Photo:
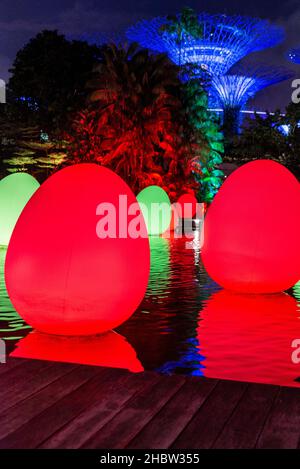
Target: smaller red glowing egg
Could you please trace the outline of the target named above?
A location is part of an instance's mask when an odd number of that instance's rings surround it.
[[[180,217],[186,219],[190,219],[194,217],[197,211],[197,201],[196,197],[192,194],[191,193],[187,193],[180,196],[177,203],[177,210]]]
[[[204,245],[202,251],[202,260],[209,275],[220,285],[228,289],[248,293],[275,293],[291,288],[300,278],[300,251],[299,247],[300,231],[300,219],[299,215],[300,199],[300,187],[299,183],[292,173],[282,165],[270,160],[257,160],[244,165],[232,173],[226,180],[213,201],[206,215],[204,226]]]
[[[134,204],[138,207],[137,201],[133,193],[125,182],[109,169],[93,164],[78,164],[59,171],[46,180],[29,201],[17,222],[7,253],[5,267],[5,277],[8,293],[15,308],[22,318],[33,327],[43,332],[62,335],[93,335],[112,329],[127,320],[134,312],[142,300],[147,287],[150,268],[150,253],[148,237],[141,236],[135,237],[131,236],[129,227],[136,215],[131,218],[125,213],[121,213],[120,196],[126,196],[128,208]],[[106,225],[106,218],[109,228],[100,237],[98,227]],[[141,232],[146,233],[145,221],[140,216]],[[122,221],[125,217],[127,232],[126,234]]]
[[[174,232],[179,225],[180,221],[180,216],[179,218],[178,212],[176,208],[176,204],[172,204],[171,209],[171,219],[170,224],[166,231],[162,234],[162,237],[168,238],[170,235],[170,234]]]

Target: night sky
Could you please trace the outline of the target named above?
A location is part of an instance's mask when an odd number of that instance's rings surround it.
[[[248,1],[226,0],[99,0],[75,1],[71,0],[0,0],[0,78],[8,79],[8,70],[17,51],[32,37],[42,29],[56,29],[68,35],[80,35],[84,33],[113,34],[124,31],[126,27],[139,19],[178,12],[184,6],[188,5],[199,11],[205,11],[212,13],[241,14],[260,17],[269,19],[285,27],[287,37],[285,43],[269,51],[256,54],[257,60],[275,64],[288,66],[296,71],[297,78],[300,78],[300,66],[289,64],[284,57],[286,50],[295,46],[300,46],[300,7],[299,0],[254,0]],[[253,107],[263,110],[267,109],[273,110],[277,107],[283,108],[289,101],[291,93],[291,80],[282,84],[274,86],[267,91],[260,92],[254,101]]]

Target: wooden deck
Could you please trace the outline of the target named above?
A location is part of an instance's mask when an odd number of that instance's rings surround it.
[[[66,448],[153,449],[250,448],[300,448],[300,390],[293,388],[282,388],[274,386],[179,376],[162,376],[152,372],[133,374],[124,370],[31,360],[9,359],[8,363],[0,366],[0,448]]]

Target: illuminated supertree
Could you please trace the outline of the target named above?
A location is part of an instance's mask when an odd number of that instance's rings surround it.
[[[293,77],[295,73],[283,67],[268,66],[259,64],[253,65],[244,66],[239,65],[234,67],[230,73],[222,76],[213,76],[211,89],[212,99],[213,103],[222,109],[224,114],[223,120],[229,138],[238,133],[240,122],[240,111],[246,108],[247,103],[249,99],[254,97],[257,92],[267,87]]]
[[[293,77],[294,73],[290,70],[283,67],[269,66],[257,64],[255,65],[241,65],[235,66],[231,72],[222,76],[212,76],[212,89],[219,102],[222,107],[236,107],[243,109],[250,98],[254,97],[256,93],[264,88],[288,79]]]
[[[290,50],[287,55],[289,60],[294,63],[299,64],[300,64],[300,47],[298,47]]]
[[[173,19],[166,17],[159,17],[149,20],[142,20],[127,30],[127,38],[138,43],[142,46],[161,53],[167,53],[171,60],[178,65],[193,63],[206,69],[212,74],[224,75],[233,65],[249,53],[275,46],[283,40],[284,36],[283,29],[265,20],[240,16],[214,15],[204,13],[194,16],[199,27],[195,35],[188,21],[183,22],[183,14],[179,14]]]

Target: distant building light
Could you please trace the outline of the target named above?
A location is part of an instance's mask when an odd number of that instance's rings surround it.
[[[249,114],[253,115],[255,114],[262,115],[266,115],[264,116],[270,115],[274,116],[276,114],[273,112],[260,111],[252,110],[241,110],[240,112],[243,114]],[[208,111],[211,112],[218,112],[222,113],[225,111],[221,108],[208,108]],[[281,118],[282,117],[286,117],[284,113],[280,113]]]
[[[6,84],[4,80],[0,79],[0,104],[5,104],[6,102]]]

